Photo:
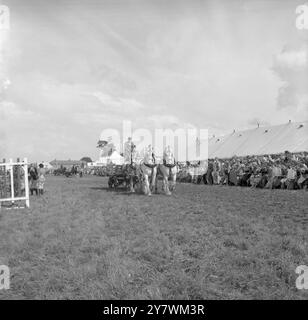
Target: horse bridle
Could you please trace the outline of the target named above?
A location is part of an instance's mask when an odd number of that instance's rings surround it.
[[[152,153],[152,159],[154,163],[153,164],[145,163],[143,164],[146,166],[151,169],[155,168],[156,166],[157,168],[157,164],[155,163],[156,161],[154,153]]]
[[[143,164],[149,168],[153,169],[153,168],[157,167],[157,164],[153,163],[155,164],[151,164],[145,163]]]
[[[172,168],[176,166],[176,162],[174,157],[173,156],[174,162],[173,164],[168,164],[167,165],[166,160],[164,157],[163,161],[163,165],[168,168]]]
[[[163,159],[163,165],[168,168],[172,168],[176,166],[175,159],[174,160],[174,164],[167,164],[165,159]]]

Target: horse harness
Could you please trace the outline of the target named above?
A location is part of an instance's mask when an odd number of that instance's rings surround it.
[[[163,165],[168,168],[172,168],[176,166],[175,159],[173,164],[167,164],[165,158],[163,161]]]
[[[144,165],[151,169],[155,168],[156,166],[157,168],[157,164],[155,163],[156,161],[154,153],[152,153],[152,159],[153,163],[152,164],[146,163],[144,163]]]

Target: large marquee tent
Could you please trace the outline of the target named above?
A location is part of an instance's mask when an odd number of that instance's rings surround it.
[[[248,130],[240,131],[235,131],[228,135],[220,137],[211,137],[208,141],[208,148],[209,158],[229,158],[235,156],[260,155],[269,154],[278,154],[287,151],[294,153],[299,152],[308,151],[308,121],[302,121],[304,122],[289,123],[281,125],[260,127]]]

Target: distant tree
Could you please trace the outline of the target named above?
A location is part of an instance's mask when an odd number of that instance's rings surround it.
[[[89,162],[93,162],[91,158],[89,157],[83,157],[83,159],[82,157],[80,161],[83,161],[89,163]]]

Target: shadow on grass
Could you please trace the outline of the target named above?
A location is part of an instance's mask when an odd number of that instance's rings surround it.
[[[142,197],[148,196],[143,193],[144,192],[137,191],[133,193],[129,191],[125,190],[125,188],[117,188],[101,187],[90,187],[90,189],[95,190],[99,190],[103,191],[112,192],[116,193],[117,196],[124,195],[131,196],[135,195],[136,196],[144,196]],[[161,195],[166,195],[162,192],[158,191],[159,192],[154,192],[153,191],[152,196]]]
[[[90,189],[94,190],[98,190],[110,192],[114,192],[118,194],[116,195],[136,195],[140,196],[144,195],[142,193],[138,192],[133,193],[127,190],[124,189],[126,188],[120,188],[122,187],[117,188],[101,187],[90,187]]]

